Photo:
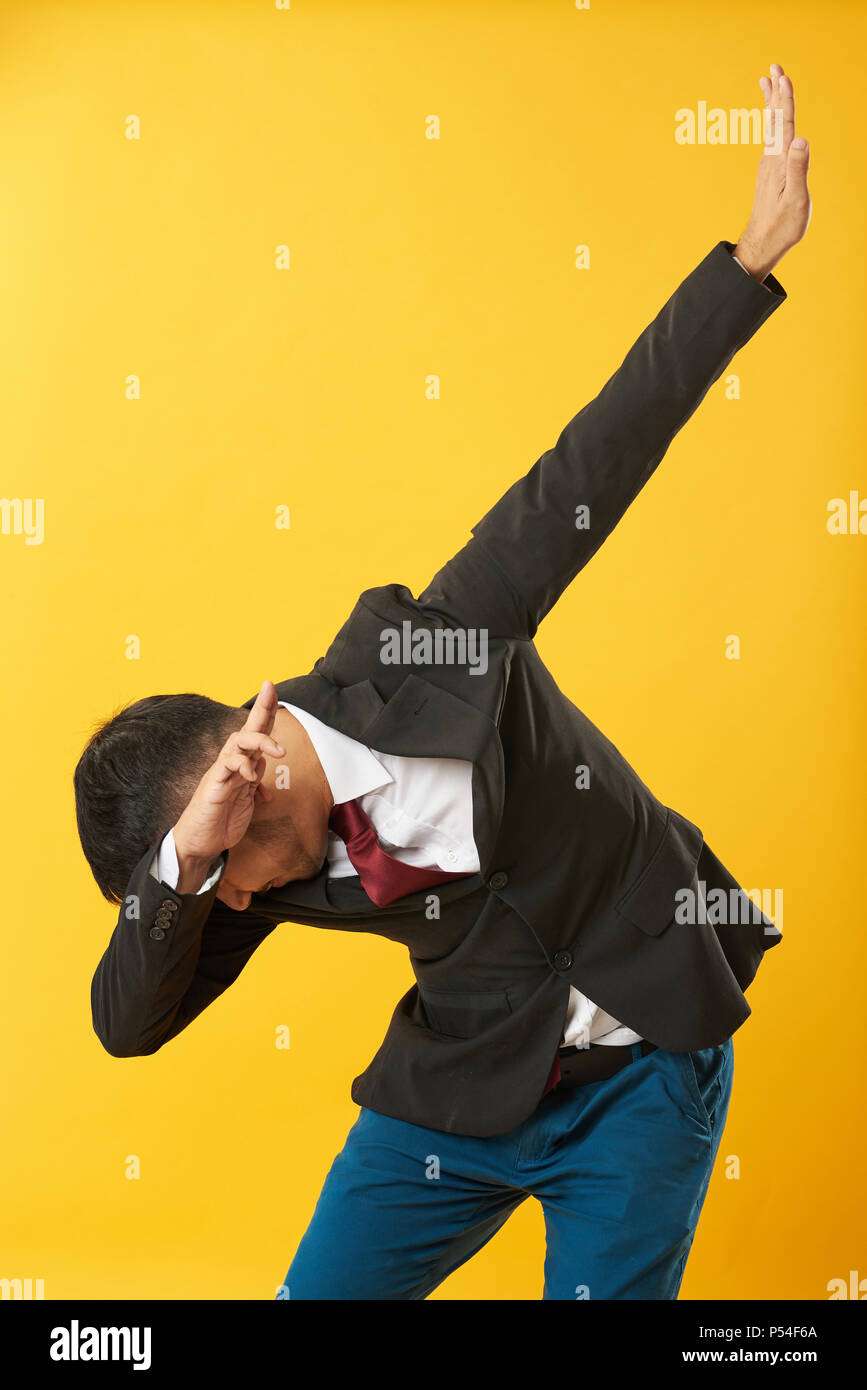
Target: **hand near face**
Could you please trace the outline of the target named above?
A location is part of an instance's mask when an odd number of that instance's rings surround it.
[[[264,755],[282,757],[286,750],[271,737],[278,705],[276,687],[267,679],[263,684],[244,726],[229,737],[215,761],[204,775],[173,831],[180,870],[178,892],[196,891],[205,878],[209,867],[220,854],[238,844],[246,833],[252,818],[257,798],[271,799],[261,783],[267,763]]]

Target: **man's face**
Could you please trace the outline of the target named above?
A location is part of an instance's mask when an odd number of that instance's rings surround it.
[[[327,825],[300,825],[294,816],[285,815],[281,818],[266,818],[257,822],[252,834],[249,830],[242,840],[228,852],[227,863],[216,893],[218,899],[235,910],[242,911],[248,907],[254,893],[262,893],[291,881],[316,876],[324,862],[327,849]]]

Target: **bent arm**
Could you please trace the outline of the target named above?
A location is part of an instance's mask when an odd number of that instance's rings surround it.
[[[114,1057],[128,1057],[152,1054],[184,1029],[237,978],[250,956],[277,924],[251,912],[235,912],[216,900],[216,892],[223,865],[211,876],[211,887],[199,893],[181,894],[159,881],[151,871],[156,852],[151,847],[133,871],[113,934],[92,978],[91,992],[93,1027],[102,1045]]]
[[[493,636],[531,638],[558,598],[606,539],[659,464],[672,441],[737,352],[786,298],[786,291],[770,273],[761,284],[732,257],[733,244],[721,240],[689,274],[642,333],[600,393],[565,426],[557,441],[472,529],[472,538],[436,575],[417,601],[422,608],[458,625],[484,627]]]

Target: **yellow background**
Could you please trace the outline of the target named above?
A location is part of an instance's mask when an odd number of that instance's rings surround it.
[[[89,985],[116,918],[97,891],[76,839],[71,772],[91,728],[122,704],[150,693],[195,690],[240,705],[263,681],[308,672],[364,587],[400,580],[417,594],[475,523],[599,389],[674,288],[721,238],[736,241],[749,215],[759,149],[676,144],[678,107],[762,105],[757,77],[778,59],[795,78],[799,130],[812,141],[813,226],[777,272],[790,297],[735,360],[741,400],[716,384],[626,518],[541,627],[537,646],[564,690],[605,731],[661,799],[690,817],[742,883],[784,889],[784,943],[768,956],[747,995],[754,1014],[736,1035],[733,1105],[680,1296],[827,1299],[827,1281],[864,1268],[864,1005],[865,537],[827,534],[827,501],[864,488],[865,291],[862,96],[856,59],[864,52],[867,12],[856,3],[597,4],[581,13],[568,0],[503,3],[187,3],[168,4],[4,4],[0,9],[0,129],[2,496],[45,498],[44,544],[0,535],[3,590],[3,1115],[0,1277],[44,1277],[46,1297],[272,1299],[308,1222],[325,1174],[358,1112],[349,1095],[412,978],[406,953],[378,937],[279,926],[225,996],[154,1057],[113,1060],[91,1032]],[[434,1298],[538,1299],[542,1293],[542,1209],[528,1200],[487,1248],[440,1287]],[[591,270],[574,269],[576,244],[591,246]],[[441,400],[424,398],[427,374],[441,375]],[[741,636],[741,660],[724,659],[727,634]],[[141,375],[142,399],[124,399],[129,373]],[[124,1177],[128,1154],[141,1156],[141,1180]],[[441,139],[423,138],[428,115],[441,117]],[[275,247],[290,246],[291,269],[275,269]],[[140,660],[125,659],[127,635],[141,638]],[[291,529],[274,528],[278,505],[291,508]],[[129,114],[140,116],[141,139],[124,138]],[[291,1049],[274,1048],[278,1025],[290,1027]],[[740,1157],[740,1179],[724,1177],[729,1154]]]

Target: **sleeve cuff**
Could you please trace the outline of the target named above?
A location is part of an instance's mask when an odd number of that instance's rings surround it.
[[[719,243],[729,251],[730,257],[759,288],[767,290],[775,296],[785,299],[786,293],[779,281],[770,273],[761,281],[757,281],[740,261],[734,253],[734,243],[723,241]]]
[[[150,874],[167,888],[176,891],[179,877],[179,867],[173,833],[171,829],[161,843],[151,863]],[[216,867],[202,885],[196,895],[202,895],[209,891],[219,880],[222,874],[223,864],[221,858]]]

